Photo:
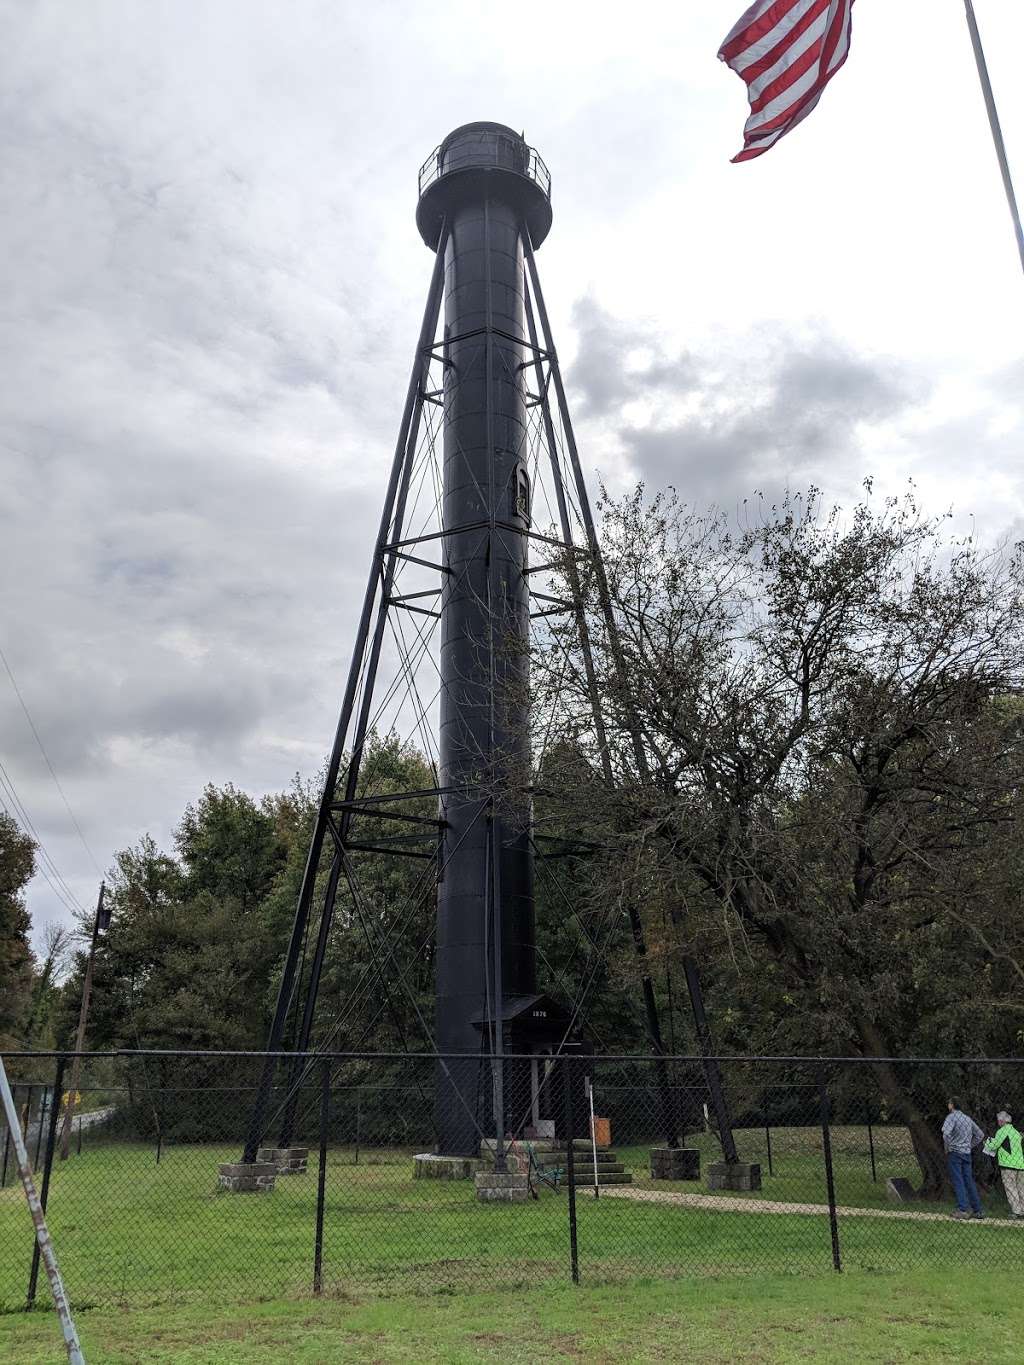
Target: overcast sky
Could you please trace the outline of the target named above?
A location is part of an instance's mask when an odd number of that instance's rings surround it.
[[[0,643],[99,869],[147,830],[166,845],[177,817],[208,779],[263,793],[316,770],[332,734],[431,263],[413,223],[417,167],[453,125],[490,118],[524,129],[553,172],[554,230],[538,256],[590,482],[674,484],[685,498],[734,507],[755,490],[819,483],[828,498],[849,503],[865,474],[896,492],[913,477],[929,510],[950,506],[989,541],[1024,530],[1024,289],[959,0],[857,0],[851,58],[806,123],[762,159],[734,167],[746,110],[744,86],[714,55],[745,0],[482,4],[477,0],[168,0],[0,1]],[[51,858],[80,902],[93,903],[99,877],[43,760],[7,675],[0,669],[0,757]],[[975,0],[1019,191],[1024,192],[1024,11],[1018,0]],[[68,912],[41,875],[28,893],[36,929]]]

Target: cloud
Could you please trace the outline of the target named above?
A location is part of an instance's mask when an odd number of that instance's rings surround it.
[[[232,0],[198,6],[0,1],[5,47],[0,112],[0,522],[0,638],[100,867],[148,828],[161,840],[208,779],[263,791],[283,786],[296,768],[315,773],[333,731],[431,262],[413,227],[416,169],[443,134],[466,119],[496,117],[525,128],[554,174],[557,224],[539,259],[558,347],[580,344],[570,379],[586,474],[677,483],[683,496],[729,502],[788,477],[840,488],[867,471],[931,481],[932,501],[962,500],[1000,526],[1022,511],[1019,316],[997,287],[1006,214],[990,164],[945,139],[907,197],[905,156],[888,132],[907,103],[905,83],[875,78],[878,101],[845,117],[839,100],[763,165],[732,167],[741,96],[713,55],[723,27],[709,7],[656,4],[628,25],[608,0],[525,7],[524,24],[544,36],[529,52],[507,39],[505,14],[470,0],[450,0],[445,9],[317,0],[287,9]],[[0,675],[0,751],[51,853],[84,902],[95,897],[95,876],[5,678]],[[970,273],[945,270],[957,232],[975,244]],[[33,885],[29,904],[38,926],[60,910],[44,884]],[[963,43],[954,18],[934,26],[941,56]],[[898,363],[851,340],[857,328],[903,354]],[[861,45],[861,70],[901,48],[893,42]],[[885,20],[916,32],[924,0]],[[769,270],[749,265],[751,222]],[[948,166],[973,217],[957,217]],[[952,359],[927,352],[942,326]],[[952,85],[950,128],[967,127]],[[1009,27],[997,50],[1018,50]],[[973,83],[962,107],[978,116]]]
[[[880,427],[911,411],[928,396],[924,381],[890,359],[863,357],[817,327],[807,335],[772,326],[735,340],[727,354],[706,353],[695,364],[699,375],[680,396],[693,398],[685,415],[663,421],[656,412],[646,425],[623,424],[620,438],[640,475],[656,486],[671,484],[687,499],[731,508],[760,491],[773,496],[785,486],[828,485],[844,494],[860,481],[859,434],[865,428]]]
[[[650,325],[613,316],[590,295],[573,307],[579,349],[568,378],[579,403],[582,430],[605,453],[605,464],[623,483],[633,477],[658,488],[671,484],[689,501],[734,510],[759,492],[769,496],[814,484],[839,501],[852,495],[867,474],[892,490],[911,478],[926,487],[929,504],[954,505],[963,516],[984,516],[996,533],[1024,496],[1019,455],[1024,427],[1018,364],[1000,367],[966,391],[958,374],[928,371],[923,365],[884,354],[869,353],[842,339],[824,322],[763,323],[740,333],[719,331],[680,350]]]
[[[315,771],[333,731],[386,472],[415,323],[404,349],[392,337],[393,296],[371,308],[373,244],[344,247],[352,206],[339,178],[287,194],[287,162],[278,138],[248,138],[245,119],[216,81],[197,84],[183,103],[181,81],[144,27],[128,23],[108,61],[98,61],[115,16],[100,6],[91,24],[64,26],[47,6],[20,18],[0,127],[0,163],[5,202],[18,207],[0,220],[0,351],[6,380],[0,393],[2,643],[50,757],[101,867],[149,828],[163,840],[186,802],[210,779],[266,790],[285,785],[296,766]],[[83,902],[94,896],[95,875],[5,676],[0,675],[0,753],[45,844]],[[63,908],[40,883],[29,898],[37,927]],[[242,101],[258,124],[268,112],[247,97]],[[180,55],[182,33],[166,35]]]
[[[698,382],[698,370],[691,356],[683,354],[673,358],[662,353],[659,333],[653,325],[613,317],[591,295],[576,300],[571,316],[579,347],[570,374],[571,385],[584,419],[604,415],[642,395],[650,395],[661,389],[683,395]]]

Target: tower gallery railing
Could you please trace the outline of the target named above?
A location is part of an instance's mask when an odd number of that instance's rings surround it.
[[[505,169],[517,172],[533,182],[549,197],[551,193],[551,176],[547,166],[535,148],[516,139],[490,133],[488,146],[494,155],[494,163]],[[420,195],[444,174],[470,167],[478,163],[462,148],[447,148],[443,142],[435,148],[420,168],[418,175],[418,191]]]

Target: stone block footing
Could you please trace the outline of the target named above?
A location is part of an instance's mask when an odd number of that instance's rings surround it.
[[[270,1191],[274,1189],[277,1167],[274,1162],[258,1161],[254,1163],[224,1163],[219,1166],[218,1184],[221,1188],[234,1192],[259,1192]]]
[[[700,1179],[700,1162],[701,1154],[699,1149],[677,1148],[652,1148],[650,1154],[650,1174],[652,1180],[672,1180],[695,1181]]]
[[[476,1172],[474,1179],[477,1199],[484,1202],[526,1203],[529,1197],[529,1185],[527,1173],[514,1172],[496,1172],[492,1170],[485,1170]]]
[[[413,1179],[457,1180],[472,1179],[481,1166],[481,1162],[477,1158],[456,1156],[447,1156],[425,1153],[414,1156]]]
[[[708,1189],[713,1190],[754,1191],[761,1189],[761,1166],[756,1163],[722,1163],[713,1163],[708,1169]]]
[[[275,1163],[277,1175],[289,1175],[305,1173],[307,1169],[309,1148],[303,1147],[289,1147],[285,1148],[265,1147],[257,1151],[257,1162]]]

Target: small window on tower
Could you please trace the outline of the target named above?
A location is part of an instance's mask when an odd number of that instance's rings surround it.
[[[513,493],[513,516],[521,518],[529,526],[531,517],[530,498],[530,479],[524,464],[518,464],[514,472]]]

